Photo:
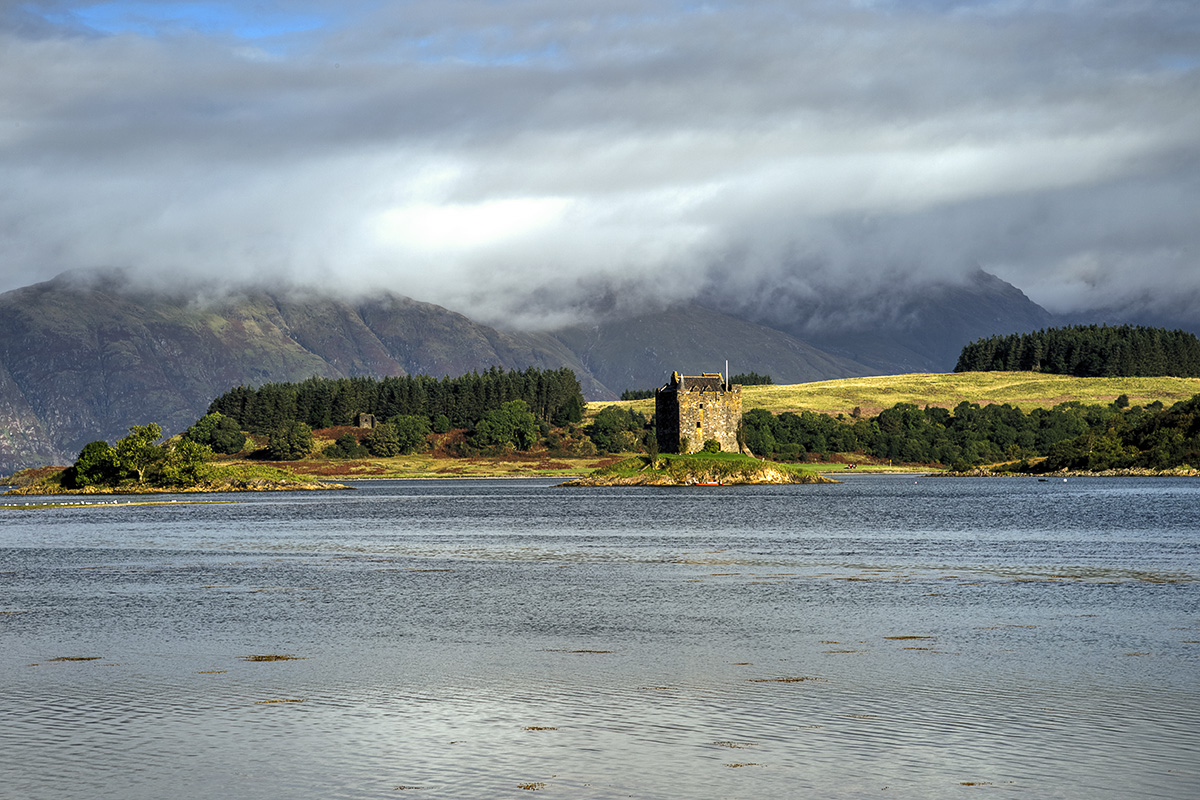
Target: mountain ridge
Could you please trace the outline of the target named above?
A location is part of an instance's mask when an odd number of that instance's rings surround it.
[[[0,294],[0,472],[48,463],[69,463],[89,440],[120,438],[131,425],[157,421],[168,434],[180,431],[204,413],[213,398],[236,386],[300,380],[313,376],[340,377],[421,374],[454,376],[475,370],[567,367],[575,371],[588,399],[614,399],[622,390],[656,388],[673,369],[687,373],[720,370],[727,358],[733,371],[754,371],[787,383],[908,371],[909,361],[950,370],[912,331],[879,329],[851,332],[819,342],[787,331],[805,332],[800,308],[793,319],[753,320],[699,302],[542,332],[504,330],[477,323],[463,314],[390,291],[352,300],[305,288],[165,291],[142,288],[115,272],[75,273]],[[995,301],[1001,327],[1007,319],[1026,321],[1047,314],[1014,288],[998,279],[977,298],[925,299],[931,314],[941,302],[958,302],[960,316]],[[933,320],[921,333],[939,343],[963,332],[940,330]],[[866,358],[852,357],[857,346]]]

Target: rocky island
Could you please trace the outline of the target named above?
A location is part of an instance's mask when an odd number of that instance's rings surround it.
[[[836,483],[840,482],[815,473],[798,471],[781,464],[766,462],[744,455],[725,453],[700,453],[688,456],[633,457],[597,470],[589,475],[558,484],[565,487],[590,486],[655,486],[805,484]]]

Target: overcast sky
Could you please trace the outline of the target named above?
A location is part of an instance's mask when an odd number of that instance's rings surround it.
[[[241,280],[321,280],[332,271],[343,288],[382,286],[492,321],[553,324],[593,300],[683,299],[712,286],[751,296],[876,288],[877,281],[951,279],[981,267],[1013,283],[1053,312],[1101,306],[1200,304],[1200,4],[1191,0],[940,1],[832,0],[737,2],[610,0],[371,0],[215,3],[0,1],[0,291],[42,280],[68,269],[119,266],[151,279],[195,275]]]

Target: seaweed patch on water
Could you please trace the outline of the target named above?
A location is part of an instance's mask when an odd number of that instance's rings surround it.
[[[931,640],[937,638],[933,636],[923,635],[895,635],[893,636],[887,636],[881,637],[887,640],[895,640],[899,641],[916,640]]]
[[[403,785],[399,785],[394,787],[393,786],[393,791],[400,791],[415,790],[419,791],[424,788],[419,786]]]
[[[272,699],[255,701],[255,705],[282,704],[288,704],[301,703],[305,702],[305,698],[285,698],[283,699]]]
[[[994,784],[989,781],[961,781],[959,785],[966,786],[990,786]]]
[[[197,672],[197,674],[225,674],[229,671],[225,670],[206,670]]]
[[[734,763],[729,763],[725,764],[726,767],[731,768],[754,767],[760,767],[764,765],[756,762],[736,762]]]
[[[534,782],[523,784],[518,784],[518,789],[533,791],[544,789],[546,788],[546,782]]]
[[[288,654],[259,654],[239,657],[244,661],[251,662],[270,662],[283,661],[304,660],[304,657]]]
[[[94,656],[60,656],[48,660],[48,662],[87,662],[100,660],[104,657]]]
[[[324,590],[318,587],[271,586],[261,586],[250,589],[250,593],[287,592],[319,592]],[[214,588],[222,588],[220,587],[211,587]]]
[[[543,726],[527,726],[522,730],[529,731],[555,731],[559,730],[555,727]]]
[[[829,681],[824,678],[808,676],[785,676],[783,677],[769,678],[749,679],[752,683],[794,683],[809,682],[826,683]]]
[[[714,741],[712,744],[716,746],[734,749],[745,749],[757,746],[756,743],[750,742],[724,741]]]

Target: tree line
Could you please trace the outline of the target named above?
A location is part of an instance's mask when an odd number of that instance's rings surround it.
[[[1089,377],[1144,377],[1163,376],[1200,377],[1200,339],[1186,331],[1128,325],[1116,326],[1079,325],[1041,330],[1031,333],[982,338],[967,344],[962,350],[953,371],[1029,371]]]
[[[964,401],[953,409],[900,403],[873,416],[833,417],[813,412],[786,412],[776,416],[760,407],[743,415],[740,439],[756,455],[787,461],[805,461],[811,454],[827,460],[831,453],[857,453],[898,462],[944,464],[957,471],[988,463],[1010,462],[1018,472],[1140,468],[1158,470],[1200,465],[1200,395],[1167,407],[1160,402],[1132,407],[1124,394],[1110,405],[1085,405],[1075,401],[1025,412],[1008,404],[982,406]],[[87,444],[62,480],[67,487],[138,485],[169,487],[192,485],[206,474],[205,463],[213,452],[237,452],[246,440],[231,419],[215,411],[198,421],[177,441],[159,443],[162,433],[158,425],[133,426],[128,435],[112,445],[100,440]],[[570,446],[574,455],[643,450],[658,455],[652,420],[632,409],[608,405],[585,427],[570,425],[571,432],[584,437]],[[532,414],[524,400],[513,400],[485,413],[470,434],[478,450],[529,449],[540,441],[552,449],[567,450],[562,432],[552,432]],[[324,452],[327,457],[393,456],[425,448],[431,428],[426,417],[398,414],[360,440],[347,433]],[[295,419],[269,433],[269,457],[288,461],[308,454],[314,446],[310,428]]]
[[[439,379],[423,375],[381,378],[363,377],[333,379],[314,377],[298,383],[269,383],[256,388],[240,386],[213,400],[207,412],[229,416],[240,429],[259,435],[268,435],[289,423],[300,422],[312,429],[356,424],[358,413],[371,414],[381,421],[400,416],[422,416],[431,427],[475,428],[489,412],[500,410],[507,402],[522,401],[535,419],[555,426],[581,421],[584,401],[578,379],[570,369],[540,370],[532,367],[523,371],[503,371],[495,367],[483,373],[473,372],[459,377]]]
[[[1131,407],[1124,394],[1108,406],[1066,402],[1049,409],[1037,408],[1027,413],[1011,405],[961,403],[952,410],[901,403],[874,416],[839,419],[813,412],[786,412],[776,416],[763,409],[752,409],[743,415],[742,437],[746,446],[757,455],[787,460],[803,460],[810,454],[858,452],[878,458],[911,463],[941,463],[959,471],[992,462],[1024,462],[1021,471],[1090,470],[1129,468],[1166,469],[1187,465],[1200,465],[1200,395],[1166,408],[1161,402]]]
[[[106,441],[100,440],[86,444],[73,465],[66,470],[62,478],[63,485],[69,488],[135,486],[170,487],[191,486],[203,478],[206,463],[212,452],[209,447],[184,438],[174,443],[160,442],[162,431],[158,424],[132,425],[127,435],[111,445]]]

